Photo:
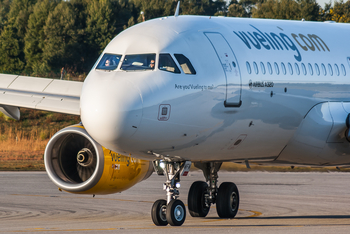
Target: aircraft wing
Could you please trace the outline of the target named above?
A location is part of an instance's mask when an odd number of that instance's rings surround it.
[[[83,82],[70,81],[54,79],[32,77],[12,75],[0,74],[0,111],[9,116],[18,120],[19,118],[19,107],[57,112],[76,115],[80,115],[80,96]]]

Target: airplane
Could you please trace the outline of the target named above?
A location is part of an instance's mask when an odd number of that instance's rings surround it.
[[[234,218],[238,212],[240,196],[237,186],[231,182],[224,182],[218,185],[218,173],[223,162],[236,162],[245,164],[248,168],[250,163],[294,165],[339,166],[350,164],[350,56],[349,51],[350,25],[343,23],[198,16],[179,15],[179,4],[174,16],[157,18],[138,24],[123,31],[109,43],[83,82],[0,74],[0,103],[2,112],[15,119],[20,119],[20,107],[79,115],[82,123],[59,130],[50,140],[45,150],[44,162],[49,177],[60,190],[78,194],[108,194],[120,192],[147,178],[154,172],[165,177],[163,188],[166,193],[166,199],[157,200],[152,206],[151,215],[153,223],[158,226],[181,226],[186,218],[186,209],[179,197],[180,178],[188,174],[192,163],[203,172],[204,180],[194,182],[189,191],[187,203],[190,215],[194,217],[206,217],[212,204],[216,204],[217,215],[222,218]]]

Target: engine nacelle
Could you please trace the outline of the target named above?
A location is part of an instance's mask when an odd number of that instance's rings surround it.
[[[121,155],[104,148],[91,138],[82,125],[74,125],[63,129],[58,132],[51,138],[46,147],[44,159],[46,170],[51,180],[62,190],[73,193],[86,194],[109,194],[123,191],[131,187],[137,183],[149,177],[153,171],[153,167],[150,161],[141,160]]]

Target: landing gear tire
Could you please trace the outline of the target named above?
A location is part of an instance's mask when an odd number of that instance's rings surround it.
[[[224,182],[219,186],[216,202],[216,206],[217,212],[220,218],[234,218],[236,215],[238,211],[239,205],[239,193],[237,187],[234,183],[228,182]]]
[[[186,210],[184,205],[182,201],[175,199],[171,201],[170,202],[166,209],[166,219],[171,226],[181,226],[184,222],[186,218]]]
[[[202,181],[196,181],[191,185],[188,196],[188,206],[189,212],[192,217],[206,217],[210,209],[210,202],[207,206],[205,199],[205,195],[207,192],[208,184]]]
[[[166,200],[161,199],[159,200],[158,200],[153,204],[151,212],[152,219],[155,225],[158,226],[164,226],[168,225],[168,222],[166,216],[167,204]]]

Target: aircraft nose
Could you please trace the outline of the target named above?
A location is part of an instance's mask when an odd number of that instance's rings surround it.
[[[113,82],[91,81],[85,83],[83,88],[80,101],[81,111],[81,119],[84,126],[88,133],[98,142],[106,148],[112,149],[121,142],[125,142],[136,132],[142,117],[142,100],[140,92],[134,86],[132,83],[126,80],[118,80]]]

